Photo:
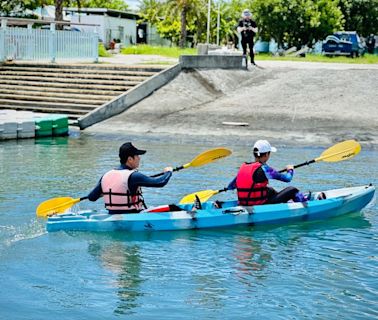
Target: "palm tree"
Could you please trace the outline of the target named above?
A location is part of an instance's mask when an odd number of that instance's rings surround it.
[[[185,47],[187,35],[187,19],[189,14],[195,13],[197,8],[201,5],[202,0],[167,0],[167,11],[171,15],[175,15],[180,14],[180,22],[181,26],[179,46],[181,48]]]

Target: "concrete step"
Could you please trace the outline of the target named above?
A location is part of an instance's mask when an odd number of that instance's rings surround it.
[[[12,85],[0,84],[0,90],[8,90],[13,92],[17,91],[24,92],[30,92],[31,96],[35,92],[39,94],[44,94],[49,92],[63,95],[67,94],[70,95],[90,95],[102,97],[109,97],[113,98],[128,90],[113,91],[109,90],[104,90],[96,89],[96,86],[93,86],[93,89],[72,89],[68,88],[50,87],[27,86],[19,85]]]
[[[85,69],[89,70],[93,69],[98,70],[117,70],[132,71],[155,72],[159,72],[166,69],[170,67],[170,65],[130,65],[108,64],[71,64],[61,63],[57,64],[49,63],[24,62],[11,62],[3,64],[6,67],[27,67],[48,68],[61,69],[59,68],[68,69]]]
[[[39,72],[21,71],[23,72],[15,71],[6,71],[0,70],[0,77],[9,76],[26,79],[36,77],[57,78],[61,79],[62,78],[87,79],[97,79],[110,80],[133,81],[137,81],[141,82],[149,78],[148,76],[124,75],[100,74],[93,73],[89,74],[73,73],[74,74],[69,73],[51,72],[50,71],[46,72]]]
[[[58,111],[60,109],[67,108],[72,109],[78,111],[82,111],[87,112],[91,111],[97,107],[99,106],[95,105],[80,104],[68,103],[61,103],[33,101],[14,100],[10,99],[0,99],[0,105],[4,104],[7,105],[27,106],[32,107],[42,107],[55,108],[55,111]]]
[[[51,68],[31,67],[33,66],[27,67],[20,67],[3,65],[2,67],[0,64],[0,71],[10,71],[25,72],[23,71],[30,72],[57,72],[61,73],[82,74],[101,74],[106,75],[108,74],[113,75],[136,76],[144,76],[148,77],[153,76],[157,72],[147,71],[132,70],[114,69],[105,70],[101,69],[78,69],[70,68],[72,69],[62,68]]]
[[[159,66],[137,66],[90,64],[50,64],[30,62],[0,64],[0,109],[24,110],[45,113],[62,113],[68,115],[71,123],[77,123],[77,119],[85,115],[103,104],[108,102],[170,66],[165,65]]]
[[[75,120],[85,115],[88,112],[76,110],[68,108],[62,108],[58,110],[55,108],[50,108],[41,106],[41,107],[20,106],[18,105],[11,105],[1,104],[0,102],[0,109],[4,109],[19,110],[31,111],[45,113],[55,113],[55,115],[58,111],[60,113],[65,114],[70,118],[68,119],[73,119]]]
[[[110,84],[102,85],[104,84],[92,84],[84,83],[86,84],[66,83],[42,82],[38,82],[19,80],[14,80],[4,79],[0,78],[0,87],[3,84],[8,85],[12,84],[12,85],[35,86],[39,87],[43,86],[50,87],[66,88],[93,89],[109,90],[110,91],[119,90],[126,91],[132,88],[134,85],[119,85],[115,86]]]
[[[85,84],[108,85],[123,85],[134,86],[142,82],[140,81],[132,81],[128,80],[122,81],[116,81],[109,79],[96,80],[90,79],[69,79],[56,77],[52,77],[47,79],[50,81],[56,83],[60,83],[81,84]],[[47,78],[45,77],[33,76],[29,76],[31,77],[27,77],[27,81],[34,82],[46,82]],[[1,79],[2,81],[9,80],[16,80],[20,79],[20,76],[14,75],[1,75]],[[26,81],[26,79],[22,80]]]
[[[15,86],[8,88],[3,89],[3,86],[0,86],[0,97],[4,97],[4,95],[22,95],[30,97],[30,99],[35,99],[33,98],[42,96],[47,97],[55,97],[71,99],[87,99],[89,98],[94,101],[101,101],[105,102],[110,100],[119,95],[119,93],[114,95],[103,95],[95,94],[95,92],[85,93],[76,93],[64,92],[64,93],[53,91],[48,92],[42,91],[36,91],[22,90]]]
[[[61,102],[66,103],[79,104],[92,105],[96,105],[96,106],[104,104],[104,102],[112,100],[110,99],[103,100],[98,100],[93,98],[89,99],[81,99],[75,98],[71,99],[67,97],[63,97],[45,96],[35,96],[16,94],[1,94],[0,96],[2,100],[3,99],[13,100],[35,102],[41,101],[48,102],[54,102],[59,103]]]

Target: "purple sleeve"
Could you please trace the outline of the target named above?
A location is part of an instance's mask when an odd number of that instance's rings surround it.
[[[272,179],[279,180],[285,182],[290,182],[292,179],[294,174],[294,170],[289,170],[284,173],[281,173],[276,170],[273,168],[265,164],[262,167],[263,170],[265,174],[268,179]]]
[[[229,184],[227,187],[227,190],[232,190],[236,189],[236,176]]]

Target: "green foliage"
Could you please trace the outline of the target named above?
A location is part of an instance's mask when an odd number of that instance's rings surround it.
[[[139,13],[142,18],[142,20],[149,21],[152,25],[156,25],[161,21],[161,17],[163,17],[164,13],[164,7],[159,0],[142,0],[140,5],[140,9]]]
[[[133,46],[124,48],[120,51],[124,54],[139,54],[154,55],[158,55],[168,57],[177,58],[181,55],[188,54],[192,55],[196,54],[196,49],[189,48],[183,49],[181,49],[177,47],[166,47],[158,46],[140,45],[136,45],[138,46]]]
[[[103,43],[99,43],[98,47],[98,51],[99,57],[109,57],[112,55],[108,53]]]
[[[122,0],[110,0],[112,1],[104,0],[81,0],[80,3],[81,7],[86,8],[86,7],[93,8],[104,8],[118,10],[123,11],[128,9],[128,7],[127,3]]]
[[[339,1],[319,0],[254,0],[252,9],[256,16],[257,23],[260,28],[260,35],[265,41],[272,37],[281,45],[286,42],[289,46],[295,45],[298,46],[306,44],[310,45],[314,41],[323,39],[329,34],[341,28],[342,24],[342,14],[337,5]]]
[[[24,12],[25,9],[30,9],[32,10],[36,8],[41,5],[41,1],[39,0],[4,0],[0,1],[0,16],[3,15],[7,16],[11,13],[15,16],[22,17],[26,17],[25,13]],[[32,17],[28,17],[31,18],[35,18],[33,15]]]
[[[340,7],[343,13],[345,19],[344,30],[351,31],[356,31],[363,36],[367,36],[372,33],[377,35],[378,31],[378,0],[340,0]]]
[[[211,0],[211,25],[210,42],[214,43],[216,39],[217,29],[218,2],[220,11],[220,27],[219,31],[221,42],[225,43],[235,38],[236,32],[235,27],[241,16],[243,9],[248,8],[252,10],[254,18],[258,24],[259,32],[257,36],[268,42],[273,37],[281,46],[284,42],[291,46],[311,45],[314,41],[323,39],[334,31],[347,30],[356,31],[360,34],[366,36],[371,33],[378,33],[378,0],[221,0],[217,1]],[[185,22],[185,29],[188,37],[194,44],[206,41],[207,11],[208,0],[142,0],[140,12],[144,19],[156,26],[160,35],[177,43],[179,38],[185,36],[182,26]],[[185,12],[185,19],[182,18]]]
[[[378,64],[378,55],[365,54],[363,57],[353,58],[342,56],[332,57],[320,55],[312,54],[306,54],[306,57],[279,56],[273,56],[269,54],[257,54],[256,57],[256,61],[263,60],[272,60],[297,61],[312,62],[335,63],[363,64]]]

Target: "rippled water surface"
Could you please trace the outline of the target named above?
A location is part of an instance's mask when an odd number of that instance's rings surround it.
[[[43,220],[35,219],[35,209],[39,203],[49,198],[63,196],[81,197],[87,194],[105,171],[118,164],[118,146],[129,138],[125,136],[92,136],[83,134],[78,137],[0,143],[1,178],[0,210],[0,319],[207,319],[378,319],[378,211],[375,199],[362,213],[354,213],[326,221],[261,228],[246,227],[242,228],[130,234],[122,233],[46,233]],[[145,189],[147,204],[154,205],[176,202],[185,195],[198,190],[223,188],[231,180],[241,162],[249,159],[249,150],[243,145],[233,146],[228,143],[224,146],[234,149],[233,155],[216,163],[175,173],[169,184],[164,189]],[[352,160],[339,163],[319,163],[297,170],[293,184],[306,191],[372,183],[376,185],[378,169],[378,151],[363,150],[360,155]],[[136,145],[149,151],[142,158],[141,171],[152,174],[160,171],[166,165],[178,166],[191,161],[200,152],[218,146],[212,143],[183,142],[160,138],[132,137]],[[325,148],[280,147],[279,152],[273,156],[270,163],[278,168],[312,159],[320,155]],[[101,208],[102,202],[95,203],[81,202],[80,208]],[[285,185],[278,182],[273,185],[279,189]],[[234,197],[234,193],[227,193],[222,198]]]

